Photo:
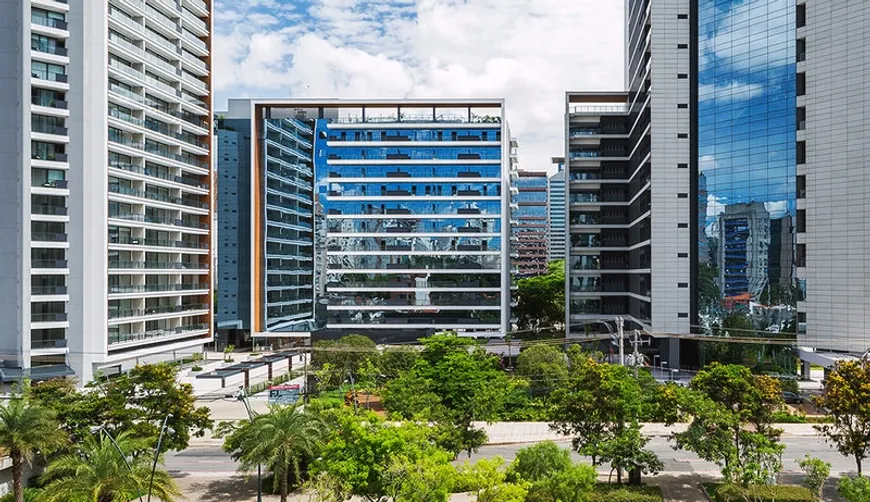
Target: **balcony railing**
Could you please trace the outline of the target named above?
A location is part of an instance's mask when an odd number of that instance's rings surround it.
[[[67,339],[31,339],[31,349],[61,349],[67,347]]]
[[[207,44],[194,35],[187,31],[183,31],[182,36],[185,40],[192,44],[193,46],[198,48],[203,51],[207,51]]]
[[[31,179],[31,186],[34,187],[49,188],[66,189],[68,188],[68,184],[66,180],[45,180]]]
[[[207,189],[210,185],[200,182],[198,179],[169,175],[147,167],[143,167],[123,162],[109,160],[109,167],[136,173],[155,178],[174,182],[184,184],[189,186],[203,189]]]
[[[67,242],[68,237],[66,233],[37,232],[31,232],[31,241],[36,242]]]
[[[171,74],[177,75],[179,70],[174,66],[160,58],[145,52],[144,57],[149,63],[154,65]]]
[[[66,286],[31,286],[31,295],[39,296],[52,295],[64,295],[68,294],[68,290]]]
[[[68,320],[68,317],[66,313],[37,313],[31,312],[31,322],[64,322]]]
[[[67,207],[63,206],[53,205],[31,205],[31,214],[48,215],[67,215],[68,211]]]
[[[117,45],[130,53],[139,57],[144,57],[145,53],[143,49],[118,36],[111,32],[110,31],[109,37],[109,41]]]
[[[209,225],[190,220],[180,219],[160,218],[152,216],[139,214],[115,212],[110,212],[109,216],[110,218],[149,223],[174,226],[204,230],[208,230]]]
[[[32,41],[31,45],[31,49],[35,51],[50,54],[61,56],[65,57],[68,56],[68,50],[65,48],[57,45]]]
[[[204,21],[182,9],[182,17],[185,22],[203,31],[208,32],[208,26]]]
[[[109,269],[127,269],[134,270],[138,269],[165,270],[207,270],[209,267],[207,263],[193,262],[170,262],[148,261],[109,261]]]
[[[168,305],[158,306],[141,309],[109,309],[108,314],[108,319],[115,319],[137,317],[147,316],[171,313],[181,313],[195,311],[208,310],[209,305],[204,303],[199,304],[175,305]]]
[[[63,269],[68,268],[68,261],[61,259],[31,259],[31,268],[56,269]]]
[[[209,290],[209,283],[193,283],[191,284],[152,284],[130,285],[109,285],[109,294],[147,293],[154,292],[171,292],[186,291]]]
[[[122,334],[120,333],[109,333],[108,340],[110,345],[129,342],[144,341],[175,335],[182,335],[186,333],[192,333],[205,330],[208,330],[208,324],[191,324],[193,325],[181,326],[171,329],[161,329],[143,332]]]
[[[47,17],[31,16],[31,23],[39,25],[44,26],[61,30],[68,30],[68,24],[66,21]]]
[[[109,18],[116,21],[125,26],[136,32],[140,33],[144,33],[145,30],[143,25],[125,16],[119,12],[114,10],[110,10],[109,14]]]
[[[179,50],[178,46],[170,42],[166,39],[160,36],[153,34],[149,32],[145,32],[145,37],[147,41],[161,47],[166,50],[171,52],[177,54]]]
[[[192,249],[209,249],[209,243],[190,241],[174,241],[161,239],[143,238],[127,236],[110,236],[109,243],[113,244],[134,245],[142,246],[165,247]]]
[[[191,55],[186,52],[182,52],[182,59],[186,62],[199,69],[202,71],[208,71],[208,65],[203,61]]]
[[[108,188],[109,192],[132,196],[156,201],[163,202],[201,209],[209,209],[209,204],[182,197],[174,197],[155,192],[145,191],[122,186],[116,183],[109,183]]]

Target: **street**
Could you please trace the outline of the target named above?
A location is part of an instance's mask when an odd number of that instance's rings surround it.
[[[216,444],[212,446],[194,446],[183,452],[166,454],[166,468],[174,475],[185,473],[190,474],[216,476],[225,476],[236,473],[237,464]],[[787,450],[782,457],[785,471],[800,471],[795,459],[802,458],[807,454],[820,458],[832,464],[832,476],[852,472],[856,469],[851,458],[844,457],[817,437],[807,436],[782,438]],[[670,443],[664,437],[653,437],[648,446],[665,463],[665,473],[685,473],[715,474],[719,471],[715,465],[698,459],[693,453],[673,450]],[[482,447],[478,453],[471,456],[471,461],[500,455],[509,463],[514,457],[517,450],[528,445],[524,444],[512,444],[508,445],[489,445]],[[559,444],[570,449],[570,442],[560,440]],[[458,463],[469,459],[465,456],[460,456]],[[588,460],[574,454],[575,460]]]

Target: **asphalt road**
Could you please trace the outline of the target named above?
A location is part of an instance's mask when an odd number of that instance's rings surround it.
[[[183,452],[171,453],[166,456],[165,467],[175,476],[192,475],[206,477],[212,476],[223,477],[236,472],[237,464],[217,445],[212,446],[194,446]],[[855,472],[855,466],[851,459],[843,456],[826,444],[820,438],[811,436],[783,437],[786,449],[782,457],[785,471],[800,471],[795,459],[803,458],[807,454],[820,458],[832,464],[832,475]],[[688,474],[693,473],[710,475],[718,473],[716,465],[699,460],[693,453],[673,450],[670,443],[663,437],[653,437],[649,444],[649,448],[656,453],[665,465],[665,472],[677,474]],[[517,450],[528,445],[522,444],[494,445],[482,447],[478,453],[471,456],[471,461],[485,457],[502,456],[509,463],[514,457]],[[566,449],[571,447],[569,442],[560,442]],[[459,463],[468,460],[466,456],[460,456]],[[583,459],[574,454],[576,460]]]

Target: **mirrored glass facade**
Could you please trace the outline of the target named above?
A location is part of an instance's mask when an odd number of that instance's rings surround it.
[[[796,202],[796,93],[795,2],[787,0],[744,1],[698,0],[698,80],[697,84],[698,146],[697,209],[698,213],[697,268],[698,321],[703,331],[710,332],[721,326],[740,326],[743,330],[795,333],[796,305],[802,294],[797,286],[795,252]]]
[[[516,272],[515,276],[519,278],[541,275],[547,273],[548,231],[548,177],[546,171],[529,171],[519,170],[513,183],[515,188],[511,196],[512,206],[512,258]]]

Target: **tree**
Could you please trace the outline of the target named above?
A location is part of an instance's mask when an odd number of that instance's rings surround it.
[[[569,451],[559,446],[552,441],[545,441],[518,450],[515,458],[508,470],[508,479],[513,480],[522,479],[533,483],[552,476],[571,467],[572,463]]]
[[[318,457],[311,467],[313,479],[318,480],[323,489],[333,494],[340,500],[358,496],[372,502],[384,501],[390,498],[406,500],[440,500],[438,495],[451,485],[449,480],[443,480],[434,485],[427,485],[428,499],[411,499],[415,489],[442,475],[450,465],[451,455],[435,445],[433,430],[426,425],[410,422],[398,424],[388,424],[372,412],[362,411],[356,414],[347,409],[331,409],[323,412],[323,419],[330,432]]]
[[[834,444],[842,455],[854,457],[858,474],[862,476],[862,463],[870,450],[870,361],[863,359],[859,361],[839,361],[823,380],[823,393],[814,400],[816,406],[827,409],[832,422],[816,426],[817,430],[825,437],[826,441]]]
[[[59,428],[53,412],[49,409],[32,402],[26,396],[15,395],[5,404],[0,404],[0,448],[8,454],[12,461],[13,490],[16,502],[23,502],[24,498],[23,473],[24,464],[31,461],[38,453],[49,453],[56,450],[65,444],[68,438]]]
[[[455,468],[450,464],[451,456],[447,451],[433,452],[421,458],[410,459],[402,455],[394,457],[387,471],[387,477],[392,480],[389,487],[391,498],[396,502],[446,502],[451,494],[455,479]]]
[[[542,479],[531,485],[525,502],[586,502],[594,489],[597,479],[597,473],[594,467],[584,464],[573,464],[549,477]]]
[[[133,454],[148,448],[147,441],[122,432],[116,439],[118,449],[105,434],[101,434],[99,439],[89,436],[85,438],[77,451],[65,454],[51,461],[40,478],[45,484],[41,499],[47,502],[127,502],[147,494],[150,484],[153,456]],[[154,475],[152,497],[165,502],[174,501],[180,494],[168,472],[159,468]]]
[[[767,482],[782,469],[780,457],[784,447],[779,441],[782,430],[773,427],[773,413],[782,406],[779,382],[771,377],[754,375],[744,366],[713,363],[697,374],[690,383],[690,389],[680,389],[669,395],[674,400],[667,405],[678,411],[667,418],[670,424],[679,416],[691,416],[692,420],[685,431],[671,434],[677,448],[695,452],[701,459],[718,464],[726,481],[746,485]]]
[[[252,421],[246,422],[226,437],[224,443],[224,450],[232,454],[233,458],[240,462],[240,470],[250,472],[260,463],[272,470],[275,480],[275,487],[279,492],[282,502],[286,502],[289,491],[288,478],[292,475],[294,480],[299,481],[301,477],[301,464],[314,458],[320,446],[323,430],[320,420],[314,416],[301,411],[295,406],[277,406],[270,408],[268,413],[255,416]]]
[[[377,359],[377,366],[380,372],[385,378],[390,380],[397,378],[406,372],[411,370],[416,362],[420,354],[417,349],[409,347],[392,347],[384,349]]]
[[[515,385],[498,366],[498,358],[489,355],[472,340],[458,337],[452,332],[421,339],[424,348],[413,368],[401,377],[388,383],[384,393],[384,405],[391,414],[403,419],[424,418],[437,422],[441,432],[441,438],[446,448],[457,453],[463,451],[472,452],[486,440],[485,432],[472,426],[474,421],[485,421],[495,419],[502,410]],[[410,396],[409,388],[418,396],[427,396],[426,400],[414,398],[413,403],[402,402],[402,398]]]
[[[517,306],[511,311],[517,319],[517,323],[520,329],[534,329],[563,324],[565,317],[565,260],[556,260],[548,264],[548,273],[544,275],[521,279],[517,282]]]
[[[60,378],[32,385],[30,392],[33,400],[43,406],[55,410],[64,429],[68,431],[74,441],[82,441],[94,426],[103,426],[115,436],[122,431],[131,433],[136,437],[149,439],[148,449],[154,447],[164,419],[169,415],[163,447],[169,450],[181,451],[187,448],[191,436],[201,437],[214,424],[209,417],[210,411],[207,407],[196,407],[192,386],[177,382],[177,367],[167,364],[139,365],[111,380],[96,380],[88,384],[85,392],[77,389],[74,382]]]
[[[517,374],[525,378],[529,381],[532,392],[537,395],[548,394],[566,382],[568,374],[567,356],[558,347],[542,344],[531,346],[520,353],[517,360]]]
[[[356,377],[359,369],[366,360],[376,358],[378,354],[375,342],[366,336],[354,334],[341,337],[337,340],[322,340],[315,342],[313,352],[312,363],[316,369],[329,362],[337,370],[343,374],[343,378],[347,378],[348,374]]]
[[[635,438],[632,428],[637,428],[640,416],[645,416],[648,405],[642,386],[631,374],[627,367],[597,362],[588,356],[584,358],[574,354],[569,378],[566,385],[552,394],[554,422],[550,425],[555,431],[572,436],[572,446],[575,451],[591,457],[594,466],[610,461],[612,467],[618,469],[618,479],[621,483],[621,466],[636,465],[632,480],[639,480],[639,471],[656,471],[658,461],[653,453],[643,449],[646,443]]]

